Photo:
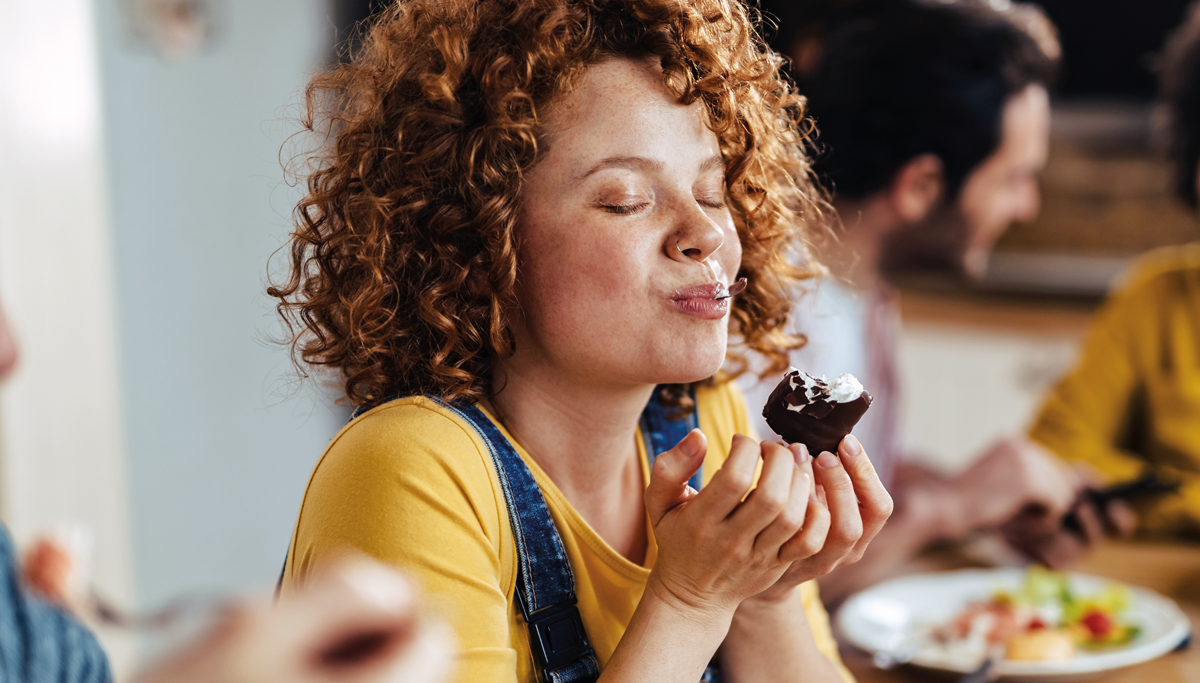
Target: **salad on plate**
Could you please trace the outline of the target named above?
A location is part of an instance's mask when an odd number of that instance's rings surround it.
[[[1025,575],[1018,590],[996,590],[988,600],[970,602],[949,622],[935,626],[931,633],[933,640],[951,649],[965,649],[976,652],[1002,645],[1006,659],[1030,661],[1068,659],[1075,656],[1077,649],[1100,650],[1129,643],[1139,634],[1140,628],[1126,619],[1125,614],[1130,603],[1130,591],[1126,586],[1113,582],[1094,593],[1086,593],[1073,589],[1068,575],[1033,566]]]

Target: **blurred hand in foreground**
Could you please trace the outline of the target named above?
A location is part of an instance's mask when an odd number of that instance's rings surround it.
[[[354,559],[334,567],[273,607],[269,600],[236,603],[227,608],[215,626],[198,640],[135,678],[136,683],[438,683],[448,678],[453,651],[450,629],[420,613],[412,588],[404,578],[384,566],[368,559]]]
[[[22,554],[21,563],[21,576],[24,586],[43,599],[80,616],[86,612],[90,580],[88,569],[92,534],[81,526],[64,524],[36,538]]]

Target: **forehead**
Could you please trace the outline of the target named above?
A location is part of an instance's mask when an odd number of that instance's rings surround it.
[[[705,112],[700,103],[682,104],[665,86],[661,69],[654,59],[637,60],[612,58],[589,67],[576,81],[573,88],[551,107],[542,123],[549,148],[544,162],[575,167],[602,158],[617,156],[637,156],[668,160],[682,155],[706,158],[720,154],[717,136],[705,126]]]
[[[1050,115],[1049,96],[1043,86],[1034,84],[1013,96],[1006,102],[1002,117],[1002,132],[998,155],[1015,164],[1040,166],[1045,160],[1048,150]]]

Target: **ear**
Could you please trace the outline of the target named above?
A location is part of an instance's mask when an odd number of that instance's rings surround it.
[[[943,164],[939,157],[933,154],[926,153],[914,157],[904,164],[895,174],[890,191],[890,199],[893,210],[904,224],[915,224],[925,219],[932,211],[943,196],[944,188]]]

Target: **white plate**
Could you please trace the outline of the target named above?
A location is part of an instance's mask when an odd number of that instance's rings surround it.
[[[1020,586],[1025,573],[1022,569],[981,569],[912,575],[886,581],[856,594],[847,600],[837,614],[836,625],[845,640],[870,654],[895,652],[913,643],[913,635],[927,632],[928,627],[949,622],[968,603],[987,599],[998,590],[1015,590]],[[1110,670],[1154,659],[1175,649],[1187,636],[1190,630],[1188,619],[1173,601],[1151,590],[1130,586],[1132,603],[1121,619],[1141,628],[1139,635],[1124,646],[1096,651],[1080,650],[1072,659],[1057,661],[1001,661],[996,672],[1009,677],[1040,677],[1071,676]],[[981,655],[951,652],[930,642],[918,648],[911,663],[925,668],[964,673],[975,670],[981,663]],[[1084,595],[1097,593],[1113,581],[1101,577],[1070,573],[1072,591]]]

